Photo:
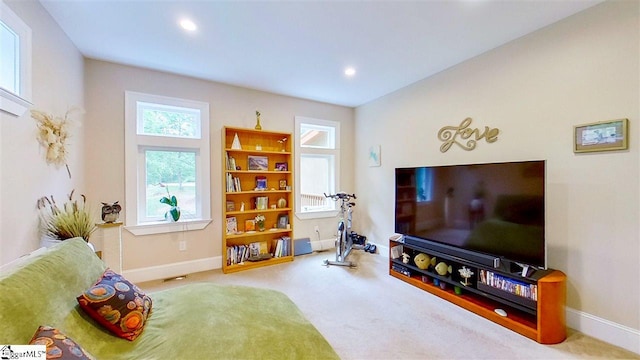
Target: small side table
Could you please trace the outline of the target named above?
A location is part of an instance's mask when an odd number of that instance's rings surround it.
[[[101,252],[103,261],[105,262],[107,266],[117,273],[122,273],[122,254],[121,231],[123,223],[121,222],[116,222],[112,223],[104,223],[96,224],[97,228],[95,234],[96,242],[95,240],[96,251]]]

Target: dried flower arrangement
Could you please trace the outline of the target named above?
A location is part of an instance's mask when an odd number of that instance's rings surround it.
[[[46,149],[46,163],[58,166],[65,165],[70,179],[71,175],[67,162],[68,151],[66,142],[69,136],[70,127],[75,124],[68,116],[79,109],[71,109],[65,113],[64,117],[56,116],[37,110],[31,110],[31,117],[36,120],[38,132],[37,137],[38,142]]]
[[[52,196],[39,198],[37,204],[40,214],[41,223],[43,234],[53,239],[64,240],[75,237],[83,237],[88,243],[90,235],[96,230],[95,220],[93,215],[86,203],[86,199],[85,195],[81,195],[82,201],[73,200],[74,190],[68,196],[68,200],[59,208]]]

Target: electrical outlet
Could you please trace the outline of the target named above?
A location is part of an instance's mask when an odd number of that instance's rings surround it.
[[[183,240],[179,242],[179,250],[182,251],[186,251],[186,249],[187,245],[185,240]]]
[[[314,226],[314,231],[317,233],[319,233],[319,226],[317,225]]]

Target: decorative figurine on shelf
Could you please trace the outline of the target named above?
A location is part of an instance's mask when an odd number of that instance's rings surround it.
[[[444,262],[440,262],[436,265],[435,269],[438,274],[442,276],[445,276],[452,273],[452,266],[450,265],[448,265]]]
[[[110,204],[102,202],[103,207],[102,208],[102,213],[101,217],[104,222],[107,223],[113,223],[117,221],[119,217],[119,213],[121,210],[121,206],[117,203],[120,201],[117,201],[112,204]]]
[[[461,276],[464,280],[465,281],[460,281],[461,284],[466,286],[471,285],[468,283],[468,279],[475,273],[468,268],[467,269],[464,265],[462,268],[458,270]]]
[[[280,143],[282,145],[281,152],[285,152],[286,150],[286,141],[288,140],[287,137],[285,137],[283,138],[279,140],[278,139],[278,143]]]
[[[262,130],[262,128],[260,122],[260,115],[261,115],[259,111],[256,110],[257,123],[255,127],[256,130]]]
[[[408,264],[410,260],[410,255],[406,253],[402,253],[402,261],[404,264]]]
[[[414,261],[417,267],[422,270],[426,270],[429,267],[431,260],[428,254],[420,253],[419,254],[415,256]]]
[[[232,144],[231,149],[241,150],[242,148],[237,132],[236,134],[235,132]]]

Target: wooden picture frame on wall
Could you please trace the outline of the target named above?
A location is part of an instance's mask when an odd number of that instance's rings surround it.
[[[603,151],[624,150],[628,149],[628,119],[620,119],[597,122],[574,126],[574,153],[597,152]]]

